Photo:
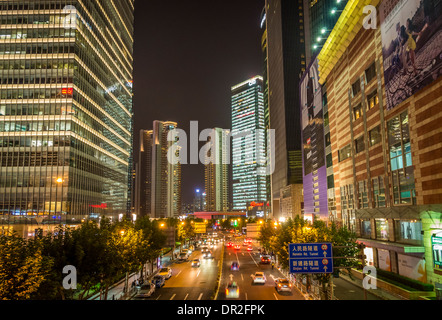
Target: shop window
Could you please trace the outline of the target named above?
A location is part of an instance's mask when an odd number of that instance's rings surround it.
[[[389,230],[388,221],[385,219],[375,219],[376,231],[376,238],[380,240],[389,240]]]
[[[371,238],[371,221],[369,220],[362,220],[361,223],[361,237],[367,238]]]
[[[395,231],[396,241],[399,242],[414,244],[421,244],[423,240],[422,229],[422,222],[417,220],[395,220]]]

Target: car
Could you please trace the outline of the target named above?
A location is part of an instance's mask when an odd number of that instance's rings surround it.
[[[203,247],[202,248],[201,252],[204,253],[210,250],[209,249],[207,246],[205,246]]]
[[[226,298],[239,298],[239,288],[236,282],[234,281],[230,281],[232,282],[229,282],[226,288]]]
[[[264,264],[269,264],[271,263],[271,259],[270,256],[266,255],[262,255],[264,256],[261,256],[261,263]]]
[[[157,288],[162,288],[160,287],[164,286],[165,282],[165,277],[160,275],[156,275],[152,278],[151,283],[153,283],[156,287]]]
[[[286,291],[291,292],[292,288],[292,286],[290,282],[286,279],[280,278],[275,280],[275,287],[278,292],[282,291]]]
[[[236,262],[232,262],[231,266],[231,270],[234,271],[240,270],[239,269],[239,263],[235,261]]]
[[[197,259],[193,259],[191,265],[193,267],[200,267],[200,259],[196,258]]]
[[[248,246],[247,249],[247,251],[253,251],[253,247],[252,246]]]
[[[188,257],[188,255],[186,253],[182,252],[179,254],[178,260],[181,261],[187,261]]]
[[[156,287],[153,283],[148,283],[142,285],[135,296],[137,298],[150,298],[155,291]]]
[[[256,283],[265,284],[266,282],[266,278],[263,272],[256,272],[253,276],[253,281],[254,285]]]
[[[239,244],[236,244],[234,247],[235,250],[240,250],[240,248],[241,248]]]
[[[172,269],[168,267],[165,267],[161,269],[160,270],[158,274],[162,276],[167,280],[168,279],[172,276]]]
[[[212,253],[211,251],[207,251],[203,253],[203,258],[208,259],[212,258]]]
[[[232,242],[228,242],[226,246],[229,247],[233,247],[233,243]]]

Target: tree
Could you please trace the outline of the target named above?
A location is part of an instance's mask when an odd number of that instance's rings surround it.
[[[48,275],[52,263],[51,259],[42,255],[43,246],[40,238],[28,241],[19,236],[15,231],[11,234],[0,236],[0,300],[28,300],[38,291],[41,285],[45,280]]]

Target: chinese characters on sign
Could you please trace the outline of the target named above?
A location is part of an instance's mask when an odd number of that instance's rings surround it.
[[[331,243],[310,243],[308,244],[289,244],[289,255],[290,273],[333,273],[332,247]]]

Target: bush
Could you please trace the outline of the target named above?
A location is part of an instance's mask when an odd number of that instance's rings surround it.
[[[434,291],[434,285],[425,283],[412,279],[406,277],[395,273],[386,271],[381,269],[377,269],[377,277],[382,280],[386,280],[386,281],[396,285],[410,291]]]

